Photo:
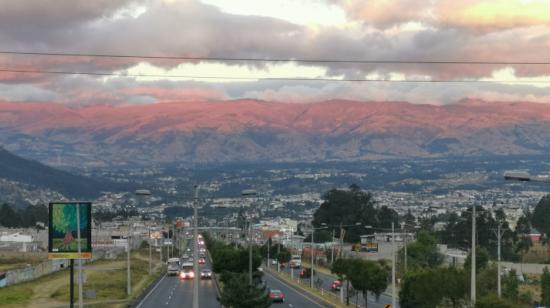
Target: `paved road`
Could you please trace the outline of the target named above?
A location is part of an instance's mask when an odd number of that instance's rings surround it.
[[[391,296],[386,295],[382,294],[377,301],[374,294],[369,294],[368,301],[368,307],[380,308],[384,308],[384,304],[391,304]],[[317,275],[314,279],[320,278],[322,282],[321,288],[322,288],[328,292],[331,292],[338,296],[339,296],[339,292],[331,291],[331,285],[335,278],[329,275],[324,274],[317,271]],[[350,303],[354,304],[358,302],[359,305],[364,307],[364,299],[360,293],[356,302],[355,296],[350,298]],[[300,277],[299,276],[300,269],[294,269],[294,278]],[[290,269],[285,267],[284,271],[290,274]],[[399,303],[397,301],[397,307],[399,307]],[[344,297],[345,299],[345,292]],[[309,282],[309,280],[306,281]]]
[[[316,307],[327,307],[326,305],[321,303],[313,297],[305,294],[270,274],[264,271],[264,280],[269,288],[278,290],[282,291],[285,297],[285,303],[273,303],[270,307],[292,307],[301,308]]]
[[[137,307],[138,308],[171,308],[192,307],[193,285],[193,280],[183,280],[176,276],[164,276],[158,283]],[[217,300],[217,293],[215,284],[213,280],[201,280],[199,284],[199,306],[202,308],[216,308],[221,307]],[[208,260],[206,264],[200,266],[200,269],[205,268],[212,268]]]

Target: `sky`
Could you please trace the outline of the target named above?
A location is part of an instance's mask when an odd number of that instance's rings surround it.
[[[133,55],[159,57],[185,57],[189,59],[83,57],[31,55],[0,53],[0,101],[27,102],[48,102],[74,106],[108,104],[117,106],[185,101],[252,99],[293,103],[307,103],[335,99],[348,99],[366,101],[405,101],[421,104],[451,104],[467,98],[495,101],[528,101],[550,104],[550,0],[401,0],[397,1],[375,0],[104,0],[85,1],[65,0],[0,0],[0,51],[17,52],[73,54]],[[241,59],[275,59],[340,60],[336,62],[272,61],[245,61]],[[427,64],[422,62],[486,62],[482,64]],[[355,63],[341,61],[401,61],[406,63]],[[49,74],[45,71],[91,73],[96,74]]]

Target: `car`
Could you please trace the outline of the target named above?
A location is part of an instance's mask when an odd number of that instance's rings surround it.
[[[201,279],[212,279],[212,271],[209,269],[202,269],[200,273]]]
[[[331,290],[334,291],[340,291],[342,286],[342,281],[338,279],[336,280],[334,280],[331,285]]]
[[[279,290],[273,290],[275,289],[271,290],[270,289],[269,296],[272,302],[278,302],[283,303],[284,301],[284,294]]]
[[[193,262],[194,260],[194,258],[193,257],[189,257],[187,260],[187,262]]]
[[[193,264],[188,262],[184,263],[183,262],[179,275],[180,279],[193,279],[194,277],[194,271]]]
[[[303,268],[300,272],[300,278],[305,279],[309,279],[311,276],[311,268]],[[313,274],[316,275],[316,272],[315,269]]]
[[[205,258],[199,258],[198,261],[199,264],[205,264],[206,262]]]
[[[186,259],[189,258],[189,255],[186,253],[182,255],[182,259]]]

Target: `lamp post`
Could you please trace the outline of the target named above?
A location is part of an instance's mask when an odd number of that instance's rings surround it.
[[[252,236],[251,219],[249,219],[248,228],[248,234],[249,238],[248,242],[249,250],[249,282],[251,286],[253,284],[252,265],[252,255],[253,257],[252,248]],[[245,198],[246,197],[253,197],[257,195],[257,194],[255,190],[247,189],[248,190],[243,190],[241,194],[241,197]]]
[[[475,204],[471,207],[473,208],[472,215],[472,237],[471,260],[471,287],[470,298],[472,306],[475,306],[476,298],[476,206]]]
[[[151,238],[150,225],[148,229],[148,234],[149,262],[149,275],[153,274],[152,273],[152,255]],[[151,194],[152,193],[148,190],[145,189],[135,190],[135,195],[139,197],[138,198],[141,202],[141,197],[150,196]]]
[[[312,224],[311,241],[311,246],[310,250],[311,258],[311,264],[310,283],[310,287],[313,288],[314,288],[313,278],[314,276],[314,231],[317,230],[325,229],[327,228],[326,223],[324,223],[320,224],[324,227],[315,228]]]
[[[193,249],[193,257],[194,277],[193,300],[192,302],[193,308],[199,308],[199,279],[200,281],[198,262],[198,209],[197,211],[198,203],[198,193],[199,187],[196,183],[193,187],[194,191],[193,208],[194,213],[194,217],[193,222],[194,226]]]

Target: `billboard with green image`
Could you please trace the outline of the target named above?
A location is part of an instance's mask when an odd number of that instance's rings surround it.
[[[50,259],[80,259],[91,258],[91,254],[92,250],[91,245],[92,241],[91,236],[91,202],[58,202],[49,204],[49,236],[48,255]],[[80,228],[80,241],[78,234]],[[80,245],[80,255],[79,252],[79,243]]]

